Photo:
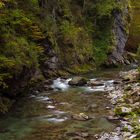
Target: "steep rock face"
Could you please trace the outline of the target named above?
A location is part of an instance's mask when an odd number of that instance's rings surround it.
[[[55,26],[59,33],[54,33],[55,39],[55,48],[52,42],[49,49],[45,50],[47,57],[43,63],[42,68],[45,77],[49,77],[53,71],[53,76],[57,73],[59,69],[68,68],[73,68],[78,65],[82,65],[91,63],[94,64],[104,64],[108,57],[107,63],[108,65],[112,64],[125,63],[130,63],[127,61],[125,47],[128,39],[130,20],[130,12],[129,1],[124,0],[116,2],[117,1],[110,0],[110,3],[116,3],[117,7],[113,4],[108,6],[112,6],[109,10],[107,5],[108,5],[107,1],[103,2],[104,7],[102,7],[101,2],[91,1],[89,0],[85,6],[84,12],[82,3],[78,2],[74,2],[71,0],[71,2],[61,4],[63,3],[56,2],[56,4],[52,6],[54,11],[49,11],[51,16],[55,12]],[[103,10],[103,14],[101,9],[105,7],[108,10]],[[110,49],[109,46],[113,46],[114,47]],[[102,21],[105,23],[101,25]],[[47,4],[48,8],[50,3]],[[107,16],[110,14],[112,16]],[[101,26],[106,26],[105,28]],[[121,8],[118,6],[122,6]],[[102,33],[107,32],[109,33]],[[112,24],[113,21],[113,26]]]
[[[93,23],[91,21],[87,21],[86,17],[87,15],[83,11],[83,5],[82,1],[67,0],[69,1],[54,1],[53,5],[51,1],[48,1],[48,2],[43,10],[47,11],[47,15],[45,17],[47,21],[44,21],[48,23],[51,22],[51,25],[48,25],[46,28],[48,35],[48,39],[41,43],[44,48],[44,57],[42,62],[41,63],[41,67],[43,74],[46,78],[49,78],[53,76],[57,76],[62,73],[64,74],[65,73],[69,72],[73,73],[79,71],[77,70],[81,70],[81,67],[83,67],[83,71],[88,70],[90,70],[83,65],[90,65],[90,63],[94,64],[93,58],[94,54],[93,55],[94,50],[93,41],[91,33],[89,33],[88,28],[86,24],[88,23],[85,22],[90,22],[87,24]],[[49,17],[48,19],[46,18]]]
[[[129,33],[130,19],[130,8],[128,7],[129,5],[127,2],[124,7],[121,11],[118,11],[114,13],[114,31],[113,29],[115,39],[114,46],[115,46],[112,53],[109,57],[109,63],[113,64],[122,63],[127,63],[125,51],[126,41],[127,43]]]
[[[25,2],[22,0],[7,0],[1,5],[4,5],[1,10],[3,14],[1,14],[0,27],[1,32],[0,37],[0,60],[1,63],[0,68],[0,88],[1,95],[7,94],[8,96],[13,97],[19,93],[28,86],[30,79],[34,77],[35,69],[39,67],[46,78],[51,78],[54,76],[58,76],[65,73],[78,73],[88,71],[92,68],[104,64],[110,53],[110,63],[123,62],[125,57],[123,57],[125,44],[128,36],[127,29],[129,21],[129,13],[128,4],[122,5],[126,0],[119,1],[123,8],[121,10],[115,0],[89,0],[85,1],[81,0],[51,0],[36,0],[32,1],[30,0]],[[8,89],[2,89],[6,82]],[[112,45],[114,49],[112,54]]]
[[[139,27],[140,19],[140,1],[138,0],[131,0],[131,4],[132,18],[130,28],[130,32],[128,40],[126,46],[127,51],[134,52],[134,54],[137,50],[139,46],[140,42],[140,25]]]
[[[41,66],[40,67],[45,78],[51,78],[51,76],[55,76],[55,74],[56,74],[59,67],[58,57],[55,51],[54,50],[53,48],[52,50],[52,45],[50,41],[49,43],[48,39],[46,43],[46,40],[44,44],[43,43],[44,48],[46,48],[44,51],[44,55],[48,57],[41,62]],[[48,45],[47,46],[47,47],[44,46]]]

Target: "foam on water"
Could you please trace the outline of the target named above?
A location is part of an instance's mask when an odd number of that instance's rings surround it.
[[[35,98],[39,101],[46,101],[50,100],[49,97],[45,96],[40,96]]]
[[[95,87],[84,87],[85,91],[88,92],[101,92],[105,91],[105,86],[97,86]]]
[[[57,79],[53,81],[53,85],[51,87],[54,89],[58,90],[62,90],[63,91],[68,89],[69,87],[68,82],[72,79],[70,78],[65,80],[60,78],[57,78]]]
[[[102,92],[109,91],[114,89],[114,80],[101,80],[100,82],[104,84],[101,86],[84,86],[79,88],[82,88],[84,91],[89,92]],[[71,78],[64,80],[66,79],[57,78],[57,79],[53,81],[52,89],[53,88],[55,90],[60,90],[64,91],[69,89],[69,87],[70,87],[68,83],[71,79]],[[91,81],[90,82],[94,81],[98,81],[98,79],[94,78],[89,80]]]
[[[50,109],[54,109],[55,107],[56,106],[48,105],[47,108]]]
[[[114,89],[114,83],[113,85],[114,81],[115,80],[108,80],[106,81],[102,80],[101,82],[104,84],[101,86],[94,86],[90,87],[92,86],[84,87],[84,90],[87,92],[101,92],[110,91]],[[98,79],[90,79],[90,81],[95,81]]]
[[[66,117],[62,118],[52,118],[46,119],[50,122],[57,123],[66,121],[68,118]]]

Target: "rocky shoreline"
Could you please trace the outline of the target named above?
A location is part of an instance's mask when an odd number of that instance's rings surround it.
[[[134,69],[126,72],[121,72],[119,73],[120,83],[117,84],[114,90],[110,91],[109,92],[108,98],[109,98],[114,107],[112,109],[114,113],[113,117],[109,117],[109,119],[116,120],[120,120],[120,126],[115,129],[114,132],[108,133],[103,133],[99,136],[98,140],[140,140],[140,92],[139,73],[138,69]]]

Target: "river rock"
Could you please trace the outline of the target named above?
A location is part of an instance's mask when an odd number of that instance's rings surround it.
[[[52,90],[54,89],[50,86],[52,85],[44,85],[43,89],[46,91]]]
[[[138,136],[136,135],[132,135],[128,138],[131,140],[132,140]]]
[[[96,108],[98,108],[98,105],[94,103],[90,105],[89,104],[86,108],[85,106],[85,111],[95,111]]]
[[[129,86],[125,87],[125,91],[130,91],[132,88],[132,86],[128,85]]]
[[[103,86],[105,84],[101,81],[91,81],[87,84],[90,86]]]
[[[83,121],[91,119],[89,117],[89,116],[83,113],[79,113],[81,114],[76,114],[72,115],[72,118],[76,120]]]
[[[123,83],[119,80],[115,80],[113,83],[113,84],[118,85],[118,84],[122,84]]]
[[[122,106],[121,107],[117,107],[115,111],[117,113],[115,114],[122,115],[126,115],[130,113],[131,113],[132,109],[133,108],[129,108]]]
[[[87,79],[83,77],[73,77],[72,80],[71,80],[67,83],[72,86],[82,86],[86,84],[87,84]]]
[[[97,140],[122,140],[121,136],[118,136],[118,134],[114,132],[115,133],[106,133],[102,134],[100,138]]]
[[[53,80],[52,79],[48,79],[44,81],[43,84],[48,85],[52,85],[53,84]]]
[[[120,72],[120,76],[123,80],[124,81],[135,81],[139,79],[140,77],[140,75],[138,69],[133,69],[135,70],[131,70],[127,72]]]

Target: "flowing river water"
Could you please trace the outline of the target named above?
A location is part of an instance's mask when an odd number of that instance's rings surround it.
[[[19,100],[10,112],[4,116],[0,118],[0,140],[96,140],[96,135],[105,132],[111,132],[119,125],[119,121],[112,121],[107,118],[112,115],[111,107],[112,107],[108,98],[107,99],[108,93],[105,91],[113,90],[111,89],[116,87],[113,83],[113,79],[117,79],[119,70],[117,69],[111,69],[109,70],[104,70],[93,73],[88,74],[84,76],[93,80],[97,79],[102,81],[105,85],[94,87],[87,86],[79,87],[71,87],[67,84],[70,79],[64,80],[59,79],[54,80],[54,84],[51,86],[55,89],[52,91],[48,91],[36,94],[30,95]],[[89,117],[84,120],[79,120],[80,116]]]

